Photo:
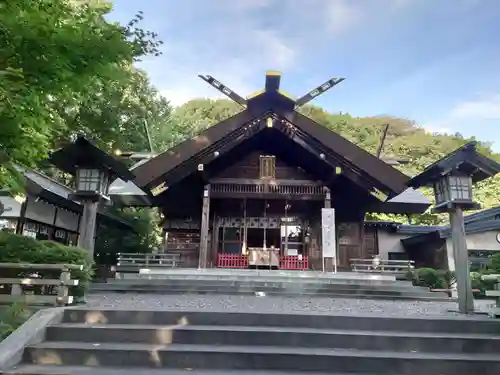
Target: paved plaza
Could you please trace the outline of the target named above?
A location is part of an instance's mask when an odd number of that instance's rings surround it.
[[[286,313],[291,314],[302,314],[365,315],[369,314],[378,315],[407,317],[436,316],[459,316],[459,314],[449,311],[457,308],[457,303],[453,302],[419,301],[399,301],[341,298],[303,297],[255,296],[221,295],[170,295],[105,293],[107,294],[89,294],[85,308],[122,309],[182,310],[192,310],[226,312]],[[476,300],[476,311],[487,313],[489,305],[494,302],[486,300]],[[485,315],[475,315],[476,318]]]

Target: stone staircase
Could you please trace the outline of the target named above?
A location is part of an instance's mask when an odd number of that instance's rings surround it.
[[[2,374],[46,375],[73,374],[100,375],[123,374],[262,374],[274,375],[291,373],[393,375],[496,375],[500,373],[500,325],[497,321],[484,318],[403,318],[367,316],[293,315],[247,313],[101,310],[67,309],[61,321],[48,327],[43,342],[25,347],[22,363]]]
[[[229,270],[212,269],[208,270],[175,270],[163,271],[157,274],[127,275],[127,278],[110,280],[106,283],[94,284],[91,292],[98,293],[105,293],[114,292],[121,293],[188,294],[222,294],[253,295],[261,293],[271,296],[301,296],[369,298],[411,300],[433,300],[437,301],[450,300],[446,294],[430,292],[427,288],[413,286],[410,282],[397,280],[392,276],[373,275],[349,273],[331,274],[316,272]]]

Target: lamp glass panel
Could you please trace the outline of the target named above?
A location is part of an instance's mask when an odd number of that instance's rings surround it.
[[[434,183],[434,190],[436,202],[438,204],[440,204],[449,200],[448,197],[447,185],[447,181],[446,178],[440,178],[439,180]]]
[[[470,176],[452,176],[454,175],[448,177],[449,183],[449,189],[451,200],[461,200],[472,201],[472,182]]]
[[[101,182],[101,171],[97,169],[79,169],[77,175],[77,190],[79,191],[100,192]]]

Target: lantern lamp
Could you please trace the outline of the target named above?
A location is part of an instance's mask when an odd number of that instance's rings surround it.
[[[450,226],[452,235],[453,257],[448,259],[448,267],[456,273],[459,313],[468,314],[474,312],[474,300],[471,285],[469,263],[469,256],[467,245],[463,211],[481,208],[473,199],[472,184],[491,177],[500,172],[500,164],[479,153],[476,148],[478,143],[474,141],[466,144],[426,168],[423,172],[409,180],[408,185],[414,188],[433,186],[436,203],[432,211],[436,213],[449,212]]]

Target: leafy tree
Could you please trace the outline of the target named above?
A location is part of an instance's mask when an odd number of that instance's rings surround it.
[[[112,259],[117,252],[122,252],[147,253],[159,248],[161,244],[161,231],[158,225],[159,221],[159,215],[154,209],[134,208],[126,208],[124,209],[115,209],[113,213],[132,224],[134,231],[123,230],[110,225],[102,224],[98,227],[95,249],[97,254],[108,254],[108,257],[102,261],[103,263],[108,261],[112,263],[114,259]]]
[[[0,147],[11,162],[34,166],[47,155],[53,145],[53,140],[68,134],[68,125],[63,114],[78,109],[87,102],[89,95],[129,78],[132,62],[147,54],[158,54],[159,43],[155,34],[141,30],[136,24],[143,18],[140,13],[126,27],[106,21],[104,17],[111,9],[110,3],[105,1],[33,0],[4,0],[0,5],[0,125]],[[0,165],[0,185],[12,187],[12,176],[6,163]]]

